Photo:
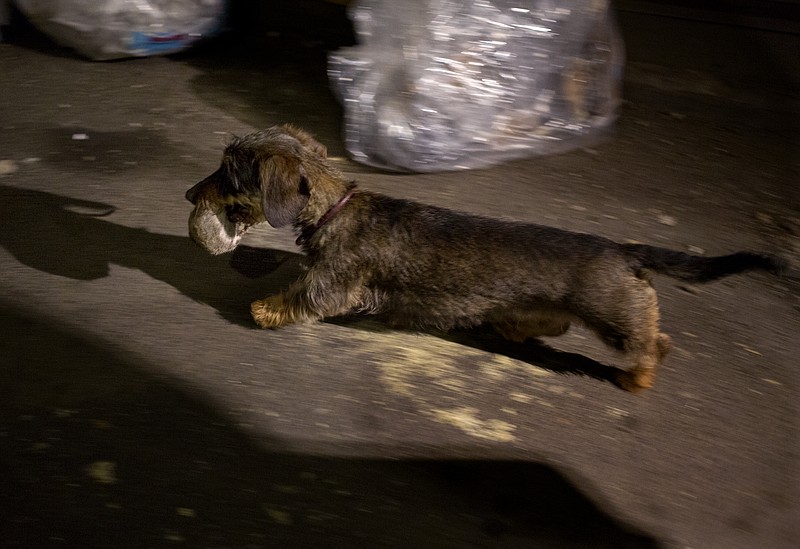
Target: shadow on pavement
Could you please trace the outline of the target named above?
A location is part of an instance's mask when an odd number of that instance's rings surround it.
[[[252,249],[244,246],[235,256],[212,257],[185,237],[153,233],[143,229],[126,227],[103,219],[114,212],[114,205],[76,199],[55,194],[0,185],[0,217],[5,221],[0,232],[0,244],[22,263],[43,272],[78,280],[93,280],[106,277],[112,264],[138,269],[158,280],[168,283],[190,298],[214,307],[226,320],[252,327],[248,306],[252,300],[272,293],[294,280],[300,255],[277,251],[258,254],[258,265],[253,264]],[[251,277],[239,276],[230,266],[231,261]],[[253,277],[279,271],[266,280]]]
[[[156,547],[183,542],[185,547],[543,547],[643,548],[660,546],[655,540],[612,517],[550,466],[538,463],[483,460],[400,460],[321,457],[281,453],[279,441],[265,441],[272,451],[247,437],[201,395],[182,388],[152,365],[138,363],[110,346],[10,308],[1,307],[0,382],[6,396],[0,402],[0,544],[4,547]]]
[[[156,279],[171,285],[190,298],[212,306],[228,321],[249,327],[254,327],[249,315],[249,305],[252,300],[278,292],[299,275],[300,254],[242,246],[229,256],[213,257],[195,245],[187,238],[154,233],[142,229],[125,227],[103,219],[114,211],[114,207],[106,204],[73,199],[50,193],[0,186],[0,217],[25,221],[8,224],[0,233],[0,243],[20,262],[41,271],[78,280],[91,280],[107,276],[111,263],[138,269]],[[581,375],[604,381],[614,381],[620,370],[578,354],[562,352],[540,344],[516,344],[501,339],[490,330],[479,329],[473,331],[435,335],[463,345],[525,361],[558,373]],[[338,319],[333,321],[359,329],[374,329],[374,323],[363,324],[356,319]]]

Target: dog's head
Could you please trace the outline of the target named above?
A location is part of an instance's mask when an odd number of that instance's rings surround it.
[[[225,149],[220,167],[212,174],[195,185],[186,192],[186,198],[195,206],[189,217],[189,236],[213,255],[234,250],[248,229],[254,225],[265,221],[274,227],[281,227],[293,222],[308,203],[310,192],[306,169],[310,162],[326,158],[326,148],[300,129],[285,125],[253,133],[241,138],[235,138]]]

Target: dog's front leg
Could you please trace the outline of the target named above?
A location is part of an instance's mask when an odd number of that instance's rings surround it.
[[[251,314],[255,322],[262,328],[276,328],[293,323],[319,319],[319,315],[310,310],[306,304],[304,284],[294,283],[289,289],[276,295],[270,296],[262,300],[254,301],[251,305]]]
[[[275,328],[293,323],[313,321],[349,313],[358,310],[373,310],[377,307],[374,299],[365,301],[365,296],[369,295],[364,286],[360,273],[356,272],[354,277],[330,268],[325,265],[316,265],[307,271],[304,277],[293,283],[285,292],[251,303],[251,314],[258,325],[263,328]]]
[[[284,293],[270,296],[262,300],[252,301],[251,308],[251,315],[255,322],[262,328],[276,328],[294,322],[285,305],[286,299]]]

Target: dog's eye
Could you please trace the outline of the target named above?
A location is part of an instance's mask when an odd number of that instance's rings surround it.
[[[250,213],[248,207],[236,204],[235,205],[227,206],[226,209],[226,213],[228,220],[232,223],[240,223],[249,217]]]

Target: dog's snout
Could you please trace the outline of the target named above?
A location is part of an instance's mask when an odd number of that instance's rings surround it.
[[[199,187],[202,182],[195,185],[186,191],[185,196],[187,200],[195,205]]]
[[[219,172],[219,169],[196,184],[188,190],[185,194],[186,199],[191,203],[196,205],[202,189],[208,185],[216,185]]]

